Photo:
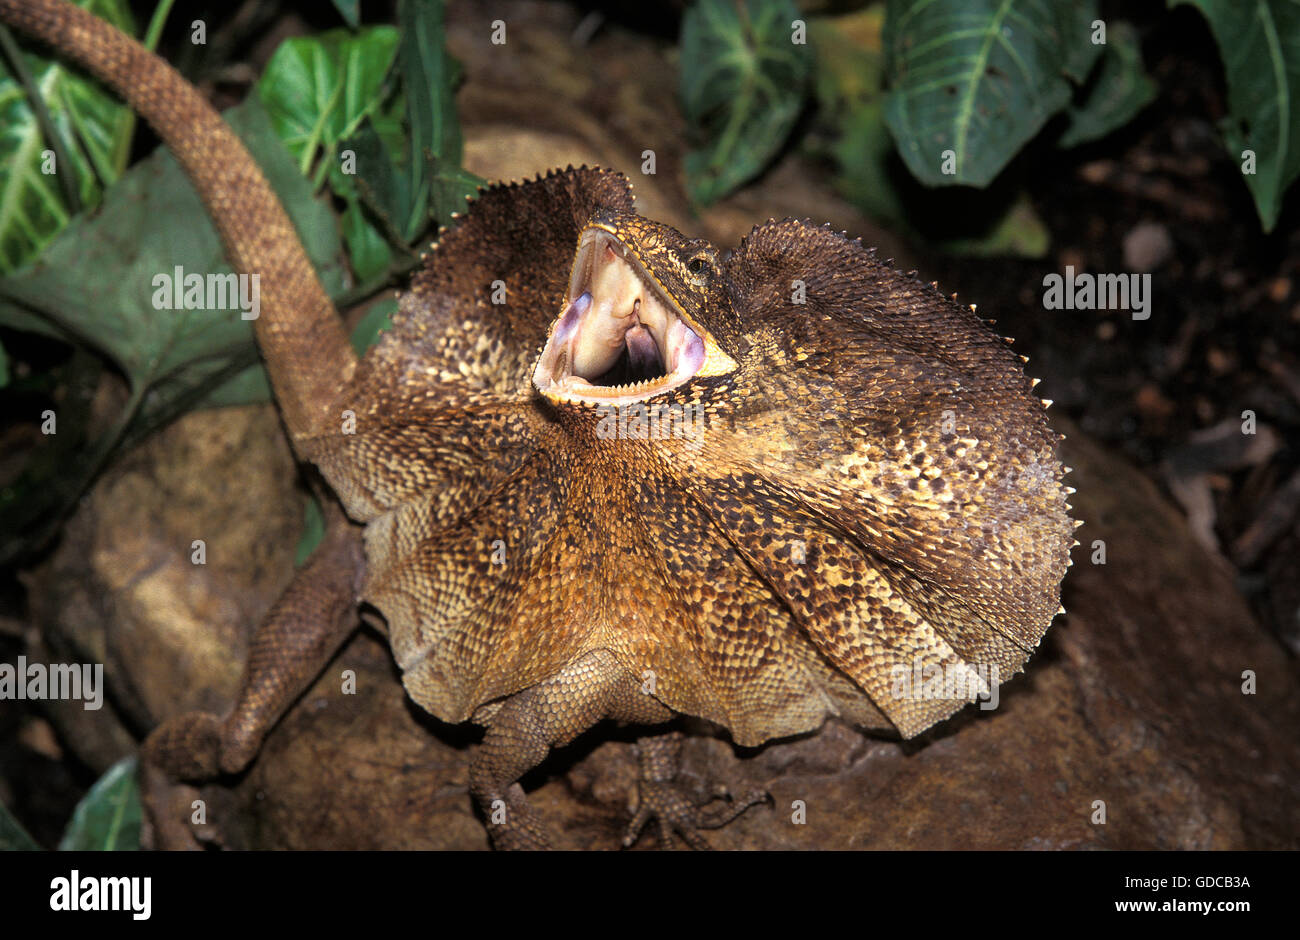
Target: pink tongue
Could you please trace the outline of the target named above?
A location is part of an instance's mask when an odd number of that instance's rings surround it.
[[[638,324],[630,329],[625,335],[625,339],[629,355],[630,364],[634,371],[642,373],[648,373],[661,366],[658,348],[653,336],[644,325]]]

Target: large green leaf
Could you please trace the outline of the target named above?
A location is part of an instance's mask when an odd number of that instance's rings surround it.
[[[925,184],[986,186],[1045,122],[1069,103],[1075,86],[1085,78],[1102,47],[1092,44],[1092,22],[1096,17],[1096,0],[888,0],[885,26],[886,68],[891,87],[884,116],[910,171]],[[952,151],[955,173],[943,173],[945,151]]]
[[[1068,108],[1069,123],[1058,142],[1061,147],[1071,147],[1100,138],[1125,125],[1156,96],[1156,84],[1145,74],[1136,32],[1129,23],[1117,22],[1109,25],[1105,49],[1082,99]]]
[[[130,851],[139,849],[142,816],[139,791],[136,782],[136,759],[132,757],[123,759],[105,772],[78,804],[59,844],[60,851]]]
[[[805,102],[810,68],[808,45],[794,42],[792,24],[800,15],[791,0],[701,0],[687,11],[682,21],[680,100],[686,117],[692,124],[696,146],[686,157],[687,188],[693,200],[701,204],[719,199],[759,173],[783,146]]]
[[[379,92],[396,55],[399,34],[393,26],[373,26],[355,33],[340,29],[313,36],[285,40],[274,53],[256,87],[278,134],[298,162],[302,175],[309,175],[320,157],[334,164],[334,149],[341,140],[354,134],[366,116],[379,107],[381,99]]]
[[[1295,0],[1169,0],[1171,7],[1182,4],[1197,7],[1207,19],[1223,59],[1228,89],[1228,116],[1222,127],[1232,159],[1244,162],[1243,151],[1255,153],[1255,173],[1244,175],[1265,231],[1271,231],[1277,220],[1284,193],[1300,173],[1300,3]]]
[[[62,61],[24,52],[21,58],[32,81],[40,93],[56,133],[66,147],[67,166],[55,166],[55,173],[45,173],[43,152],[50,146],[22,87],[0,55],[0,165],[6,168],[0,179],[0,273],[12,271],[37,255],[69,221],[72,214],[62,190],[62,180],[69,177],[84,207],[97,204],[102,186],[113,183],[124,170],[133,122],[131,111],[108,92]],[[125,0],[79,0],[78,4],[132,36],[135,28]]]
[[[190,367],[224,363],[253,347],[251,324],[230,308],[171,310],[154,308],[155,277],[181,267],[186,274],[229,273],[220,241],[196,193],[170,154],[162,150],[136,165],[108,192],[100,211],[75,219],[36,263],[0,281],[0,324],[23,325],[22,315],[35,313],[57,326],[64,336],[109,356],[125,371],[135,389],[146,389],[163,381],[184,380]],[[328,289],[337,290],[341,284],[336,223],[328,208],[314,199],[307,184],[288,157],[257,100],[252,98],[226,115],[258,161],[284,203]]]
[[[128,408],[112,429],[93,428],[96,437],[75,453],[62,452],[90,430],[78,425],[72,395],[58,411],[59,433],[31,456],[32,465],[46,468],[31,484],[0,491],[0,561],[42,543],[115,447],[131,443],[178,414],[205,401],[222,403],[266,397],[266,384],[256,354],[251,327],[237,309],[154,309],[154,275],[173,273],[177,265],[187,274],[229,273],[220,241],[196,193],[170,154],[161,150],[131,168],[106,194],[98,212],[79,215],[33,264],[0,280],[0,324],[28,330],[36,323],[80,349],[92,349],[116,362],[129,379],[132,395]],[[336,220],[327,205],[313,197],[312,190],[277,137],[258,99],[253,97],[225,114],[262,168],[286,208],[327,290],[337,291],[343,282]]]

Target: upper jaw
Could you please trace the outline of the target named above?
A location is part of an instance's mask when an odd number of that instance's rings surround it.
[[[723,374],[736,369],[736,363],[720,349],[709,333],[691,319],[649,273],[636,256],[611,231],[599,225],[588,226],[580,238],[563,307],[551,330],[534,372],[533,381],[538,390],[551,401],[603,405],[633,404],[665,393],[697,377]]]

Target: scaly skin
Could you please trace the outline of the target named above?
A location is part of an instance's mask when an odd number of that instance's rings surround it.
[[[266,313],[257,333],[297,453],[317,466],[352,520],[365,524],[363,565],[342,520],[258,633],[243,692],[228,717],[186,716],[161,727],[144,746],[157,791],[164,777],[200,779],[247,764],[264,735],[347,635],[348,613],[360,598],[383,612],[406,689],[417,703],[446,722],[476,721],[489,729],[471,767],[471,788],[498,847],[554,845],[515,781],[549,752],[605,718],[652,725],[682,712],[716,721],[744,746],[815,729],[830,715],[910,738],[963,707],[971,696],[931,697],[905,685],[935,669],[997,668],[994,685],[1019,670],[1056,614],[1073,533],[1054,435],[1017,357],[969,310],[882,263],[855,241],[800,220],[758,226],[731,256],[634,213],[630,186],[620,174],[585,168],[485,190],[413,278],[392,327],[357,365],[320,289],[303,287],[305,258],[263,179],[192,88],[117,33],[62,2],[0,0],[0,17],[38,34],[106,78],[151,120],[194,178],[240,269],[262,271]],[[688,437],[609,439],[598,406],[540,391],[533,374],[569,297],[576,246],[590,225],[615,237],[710,351],[700,374],[644,403],[698,407],[701,421]],[[657,816],[664,839],[677,830],[694,846],[707,817],[672,777],[673,747],[645,746],[638,828]],[[157,826],[162,842],[185,841],[174,820]],[[723,816],[729,818],[760,798],[752,793]]]
[[[551,703],[532,739],[535,759],[611,712],[593,706],[614,688],[654,682],[651,697],[669,710],[711,718],[745,746],[814,729],[830,714],[911,737],[961,708],[969,698],[895,694],[898,671],[997,666],[1000,680],[1018,671],[1056,613],[1072,535],[1056,442],[1018,359],[971,311],[877,261],[855,241],[793,219],[758,227],[725,263],[713,247],[634,214],[626,179],[586,168],[486,191],[414,278],[392,327],[365,358],[334,407],[356,414],[356,433],[323,435],[302,444],[353,517],[365,522],[369,573],[362,595],[384,613],[407,690],[415,701],[445,721],[493,721],[494,710],[561,679],[572,715]],[[603,439],[597,406],[547,400],[532,382],[537,356],[566,300],[574,247],[592,220],[618,236],[656,280],[735,362],[735,369],[652,397],[650,404],[700,405],[705,425],[695,440]],[[528,767],[508,762],[492,794]],[[506,303],[492,303],[493,281],[507,285]],[[791,302],[800,280],[803,304]]]

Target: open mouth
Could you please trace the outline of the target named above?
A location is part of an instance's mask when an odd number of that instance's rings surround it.
[[[587,229],[580,240],[562,313],[554,324],[533,376],[536,387],[551,400],[604,404],[634,403],[668,391],[698,376],[719,375],[734,370],[737,365],[717,345],[713,338],[672,302],[631,252],[610,232],[594,226]]]

